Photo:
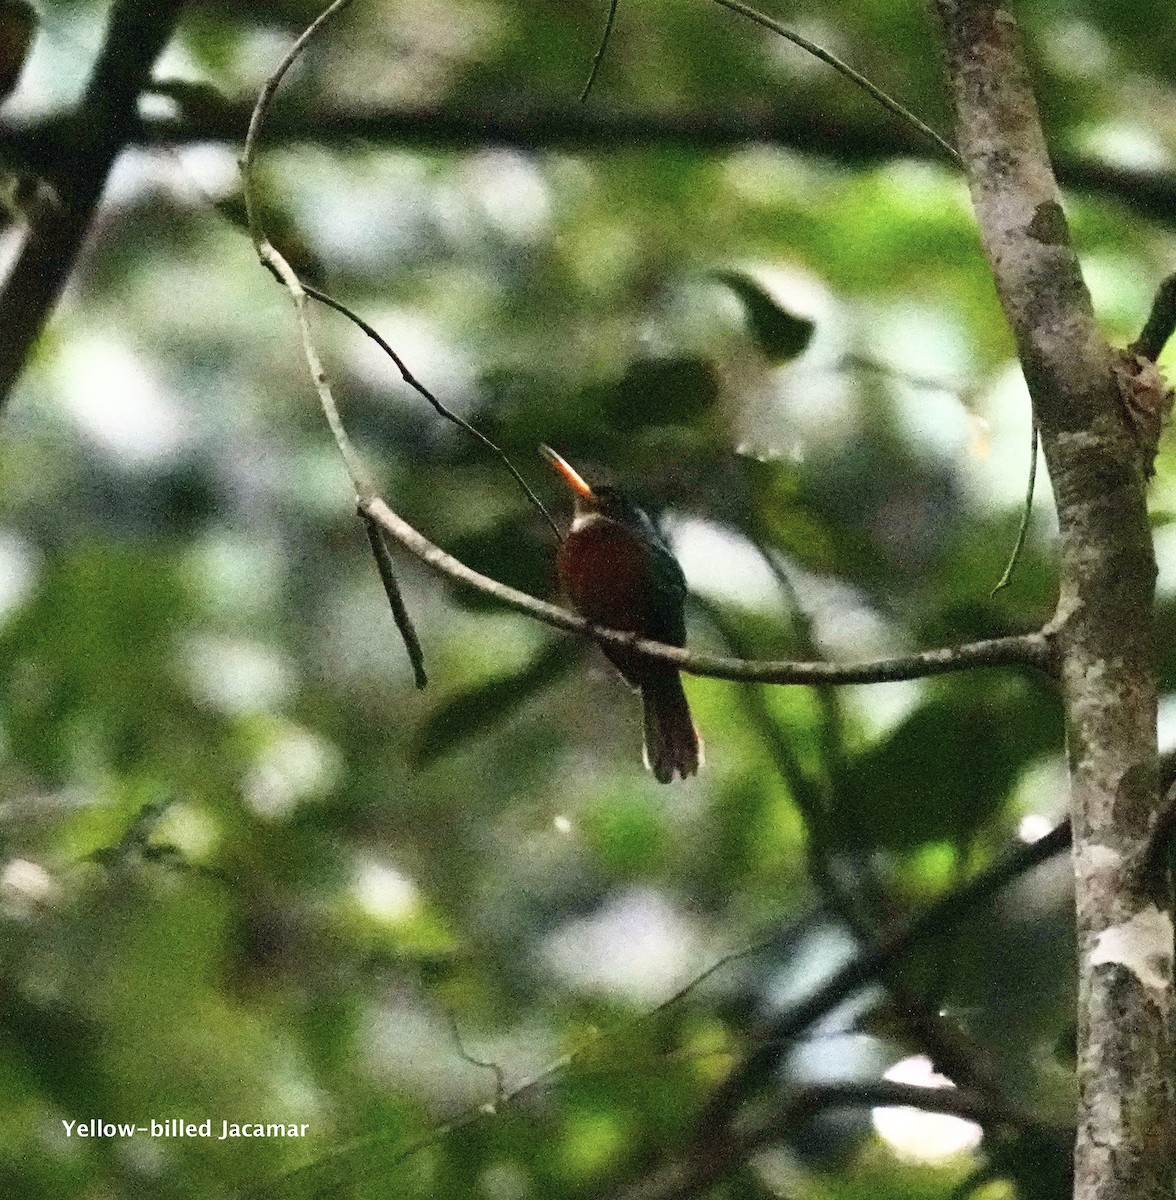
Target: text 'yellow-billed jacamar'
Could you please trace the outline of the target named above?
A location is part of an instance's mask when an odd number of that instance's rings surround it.
[[[545,445],[541,451],[570,487],[574,496],[574,518],[558,553],[557,566],[563,587],[576,610],[591,623],[679,647],[685,645],[685,579],[681,568],[648,516],[612,486],[590,486],[562,457]],[[641,690],[644,709],[644,759],[660,783],[695,774],[702,760],[702,747],[676,667],[642,656],[622,646],[601,643],[602,650],[630,685]]]

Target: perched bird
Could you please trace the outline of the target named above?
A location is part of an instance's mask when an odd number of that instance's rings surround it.
[[[574,492],[574,519],[558,553],[557,564],[561,583],[575,609],[592,624],[676,646],[685,645],[685,579],[680,566],[648,516],[612,486],[590,486],[574,468],[547,445],[540,450]],[[601,643],[601,649],[630,685],[641,691],[644,709],[644,761],[660,783],[695,774],[702,761],[702,745],[676,668],[617,645]]]

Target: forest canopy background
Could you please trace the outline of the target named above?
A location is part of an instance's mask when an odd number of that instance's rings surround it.
[[[417,693],[301,357],[288,298],[259,267],[240,222],[238,156],[256,90],[315,9],[302,4],[190,5],[164,58],[66,296],[7,406],[0,444],[0,833],[1,1179],[13,1194],[194,1196],[348,1186],[358,1195],[588,1195],[682,1134],[755,1016],[787,1002],[852,953],[862,934],[837,903],[899,919],[1057,822],[1065,809],[1058,706],[1040,680],[1012,670],[824,693],[688,680],[709,760],[698,780],[662,790],[641,770],[638,708],[593,650],[397,560],[432,682]],[[269,233],[305,276],[364,314],[437,396],[499,442],[562,521],[567,500],[535,454],[541,441],[616,479],[662,520],[698,600],[689,617],[692,646],[765,658],[866,658],[1039,628],[1055,602],[1049,504],[1039,503],[1014,585],[991,596],[1013,542],[1028,463],[1029,405],[956,169],[822,63],[711,4],[663,0],[624,4],[591,97],[578,101],[607,11],[598,4],[358,0],[298,64],[277,100],[259,165]],[[868,1107],[784,1129],[774,1152],[725,1183],[729,1195],[939,1196],[984,1169],[993,1195],[1063,1196],[1072,1008],[1067,869],[1057,862],[903,965],[903,982],[961,1025],[1010,1099],[1044,1125],[930,1163],[925,1127],[913,1162],[873,1130]],[[1176,8],[1070,2],[1018,4],[1070,221],[1101,324],[1117,345],[1135,338],[1176,255]],[[553,536],[496,460],[407,389],[375,345],[323,309],[313,319],[349,430],[395,508],[469,565],[539,596],[555,598]],[[948,128],[939,55],[919,5],[792,3],[781,18],[839,54],[939,130]],[[104,6],[64,2],[47,9],[21,86],[0,113],[7,167],[31,173],[103,41]],[[926,1046],[872,991],[816,1026],[783,1062],[781,1087],[870,1079]],[[65,1140],[62,1118],[310,1121],[306,1142],[131,1144]],[[1176,481],[1164,447],[1153,483],[1164,691],[1173,689]],[[509,1088],[583,1046],[592,1048],[527,1102],[396,1161],[421,1134],[496,1097],[495,1062]],[[651,1019],[639,1019],[716,961],[770,932],[776,936]],[[340,1158],[276,1185],[273,1178],[342,1148]]]

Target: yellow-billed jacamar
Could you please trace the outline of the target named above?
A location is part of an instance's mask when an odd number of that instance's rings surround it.
[[[590,485],[556,452],[544,445],[541,451],[574,492],[574,518],[556,560],[561,582],[574,608],[591,623],[676,646],[685,645],[685,579],[680,566],[648,516],[614,487]],[[642,692],[644,711],[644,761],[660,783],[695,774],[702,760],[702,747],[676,667],[642,656],[619,645],[601,643],[601,649],[629,684]]]

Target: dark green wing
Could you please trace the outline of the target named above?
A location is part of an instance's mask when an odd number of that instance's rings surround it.
[[[686,581],[680,566],[656,526],[642,509],[623,498],[626,523],[637,526],[643,533],[643,539],[649,547],[650,591],[648,606],[648,629],[653,639],[672,645],[684,646],[686,634],[685,619]]]

